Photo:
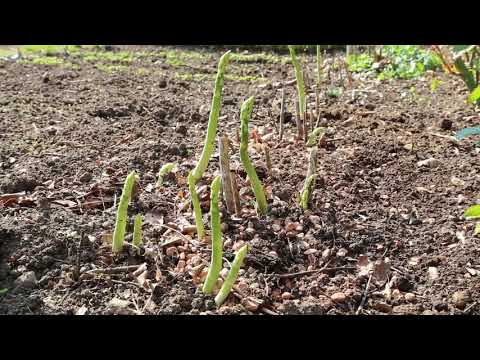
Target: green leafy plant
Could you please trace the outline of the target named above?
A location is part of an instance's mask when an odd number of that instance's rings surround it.
[[[436,92],[438,88],[443,82],[436,78],[434,78],[431,80],[430,89],[431,93],[435,93]]]
[[[222,97],[222,93],[224,81],[225,71],[229,61],[230,50],[221,57],[219,62],[217,76],[215,82],[214,92],[209,120],[208,124],[206,137],[202,153],[196,167],[188,174],[188,185],[193,207],[197,230],[197,235],[200,240],[204,237],[205,233],[200,203],[196,190],[196,183],[200,180],[208,165],[209,160],[213,151],[217,129]]]
[[[139,247],[142,241],[142,216],[141,214],[137,214],[134,219],[134,228],[132,244],[136,247]]]
[[[329,97],[333,98],[337,98],[341,96],[342,92],[340,88],[336,87],[332,87],[328,89],[327,88],[326,95]]]
[[[217,176],[213,181],[211,185],[211,203],[210,207],[211,229],[212,251],[211,258],[211,262],[206,279],[205,280],[202,291],[206,294],[211,294],[218,278],[222,267],[222,260],[223,252],[222,248],[221,225],[219,207],[218,203],[219,197],[219,192],[221,185],[221,176]]]
[[[246,256],[249,249],[249,245],[247,244],[240,248],[235,257],[230,270],[225,279],[221,288],[219,292],[215,298],[215,302],[217,306],[220,306],[225,300],[228,296],[238,276],[239,271]]]
[[[132,171],[127,177],[125,181],[117,212],[115,228],[113,236],[112,249],[113,252],[116,253],[122,250],[124,242],[126,227],[127,215],[127,211],[130,200],[135,183],[138,177],[135,171]]]
[[[289,45],[289,49],[293,66],[294,66],[296,80],[297,88],[297,92],[299,101],[300,115],[303,119],[303,115],[306,110],[305,93],[304,83],[302,70],[299,62],[296,56],[295,49],[293,46]]]
[[[255,169],[250,160],[248,153],[248,147],[249,135],[248,126],[250,117],[253,109],[254,98],[253,96],[249,98],[242,104],[240,118],[241,118],[240,145],[240,159],[246,171],[251,184],[251,186],[256,198],[257,204],[256,208],[259,215],[265,215],[267,212],[267,203],[264,191]]]
[[[166,163],[168,164],[164,164],[159,171],[158,176],[157,174],[158,178],[156,184],[157,187],[159,187],[163,185],[163,180],[165,175],[172,171],[176,166],[178,164],[174,163]]]

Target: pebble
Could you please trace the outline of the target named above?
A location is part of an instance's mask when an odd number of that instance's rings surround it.
[[[24,288],[32,288],[36,286],[37,282],[35,272],[32,271],[28,271],[21,275],[14,281],[14,285],[17,287]]]
[[[310,215],[309,220],[310,218],[310,221],[314,224],[319,224],[321,220],[320,216],[314,215]]]
[[[338,257],[344,257],[346,256],[348,252],[347,249],[342,248],[340,249],[339,249],[336,255]]]
[[[393,309],[392,306],[386,303],[380,302],[376,303],[375,303],[373,307],[378,311],[382,312],[383,313],[391,313]]]
[[[435,267],[429,267],[428,270],[428,276],[430,281],[432,282],[438,279],[439,278],[438,269]]]
[[[282,228],[281,227],[279,224],[273,224],[272,226],[272,230],[275,232],[280,232]]]
[[[470,299],[470,294],[466,291],[456,291],[452,296],[452,300],[456,308],[461,309],[461,310],[465,308],[468,301],[469,303]]]
[[[235,242],[232,247],[232,248],[234,251],[238,251],[245,243],[245,242],[241,240],[236,242]]]
[[[284,300],[288,300],[292,298],[292,294],[288,292],[284,292],[283,294],[282,292],[281,298]]]
[[[346,295],[342,292],[338,292],[331,295],[331,300],[336,303],[342,303],[346,301]]]
[[[417,166],[421,167],[423,166],[427,166],[431,168],[435,168],[439,166],[441,163],[441,161],[437,159],[431,158],[417,162]]]
[[[411,293],[406,293],[404,297],[405,297],[405,301],[410,302],[414,302],[416,301],[416,297],[415,294]]]
[[[331,250],[332,249],[329,248],[325,249],[322,253],[322,258],[324,258],[325,259],[330,257],[331,255]]]

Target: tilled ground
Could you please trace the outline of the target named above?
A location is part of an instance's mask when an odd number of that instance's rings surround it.
[[[338,98],[320,94],[320,125],[329,127],[318,153],[318,177],[310,211],[304,213],[297,204],[308,166],[308,152],[304,144],[296,140],[294,113],[295,85],[286,85],[287,109],[284,138],[280,141],[277,129],[281,89],[278,83],[293,80],[293,71],[285,56],[237,58],[228,67],[219,131],[229,134],[232,145],[232,167],[237,175],[243,209],[241,218],[230,217],[224,210],[222,224],[226,269],[238,248],[247,241],[252,246],[231,297],[217,310],[212,299],[199,291],[210,259],[209,241],[198,242],[191,226],[194,222],[188,200],[186,177],[198,158],[203,145],[217,64],[222,52],[176,48],[131,48],[129,61],[112,57],[92,58],[79,54],[64,57],[62,64],[47,65],[25,61],[0,63],[0,194],[24,194],[0,198],[0,288],[9,290],[0,296],[1,314],[352,314],[479,314],[480,241],[473,234],[473,224],[462,219],[463,209],[476,202],[480,179],[477,147],[473,141],[455,142],[451,137],[456,130],[478,124],[480,116],[465,104],[464,84],[441,74],[427,74],[423,79],[379,82],[357,78]],[[145,215],[143,246],[139,253],[127,245],[122,255],[112,256],[108,239],[113,231],[116,204],[125,176],[134,168],[140,175],[140,186],[128,213]],[[269,215],[259,219],[254,211],[254,198],[238,156],[239,105],[250,95],[255,95],[250,153],[268,195]],[[208,230],[209,184],[218,171],[218,153],[214,154],[199,189]],[[159,189],[155,187],[157,170],[168,161],[179,165]],[[332,71],[321,89],[343,81],[339,73]],[[430,94],[430,80],[434,76],[444,81],[435,94]],[[271,173],[267,168],[262,146],[269,146],[272,163]],[[310,91],[307,108],[315,110],[315,91]],[[313,80],[314,59],[304,56]]]

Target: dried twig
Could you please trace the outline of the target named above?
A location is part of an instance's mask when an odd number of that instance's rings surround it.
[[[285,89],[283,86],[282,88],[281,103],[280,114],[279,133],[279,139],[282,140],[283,136],[283,127],[285,115]]]
[[[281,274],[275,274],[276,277],[281,279],[285,279],[292,278],[299,276],[312,274],[319,273],[326,273],[338,271],[343,270],[355,270],[356,268],[357,267],[348,266],[345,266],[341,267],[335,267],[327,268],[329,267],[324,267],[320,269],[304,271],[295,273]]]
[[[132,270],[137,269],[143,265],[131,265],[129,266],[123,266],[111,268],[103,268],[86,271],[87,274],[100,274],[98,273],[111,274],[118,273]]]
[[[356,315],[358,315],[363,308],[364,305],[368,296],[368,291],[371,281],[373,273],[371,273],[369,277],[368,281],[365,288],[363,297],[361,302],[356,312]]]
[[[230,167],[229,144],[228,135],[224,134],[218,138],[219,152],[219,158],[220,168],[222,180],[223,194],[225,201],[227,210],[229,214],[233,214],[235,211],[235,202],[232,187],[231,174]]]

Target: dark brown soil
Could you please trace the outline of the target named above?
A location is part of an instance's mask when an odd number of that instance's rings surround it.
[[[243,212],[241,220],[223,214],[225,260],[231,261],[238,246],[247,241],[252,246],[236,284],[236,290],[218,310],[211,297],[200,293],[202,277],[210,259],[208,241],[200,243],[187,229],[194,222],[188,200],[186,177],[198,158],[203,145],[213,87],[211,76],[201,81],[178,79],[179,66],[153,55],[137,58],[121,71],[105,72],[92,63],[68,59],[81,65],[78,69],[7,61],[0,64],[0,194],[25,192],[24,196],[0,204],[0,289],[9,289],[0,298],[0,314],[377,314],[480,314],[480,241],[473,234],[473,224],[462,219],[463,209],[477,201],[480,178],[479,148],[470,139],[458,143],[449,138],[456,130],[478,124],[480,115],[466,105],[464,84],[441,74],[427,74],[421,79],[384,81],[354,79],[355,95],[348,86],[338,99],[320,95],[320,123],[329,127],[325,145],[319,148],[319,180],[314,192],[311,211],[305,213],[298,207],[298,193],[302,188],[308,164],[308,152],[303,143],[295,140],[295,120],[287,115],[284,139],[280,142],[276,128],[280,98],[279,82],[293,80],[292,65],[266,62],[231,63],[228,71],[238,76],[259,76],[260,81],[226,80],[219,132],[227,132],[232,142],[232,166],[238,176]],[[254,211],[254,199],[239,161],[237,135],[241,102],[253,94],[256,98],[251,128],[270,149],[274,173],[268,176],[263,155],[251,141],[250,153],[265,186],[269,203],[269,215],[259,220]],[[140,173],[140,189],[128,212],[145,214],[143,246],[139,254],[127,245],[122,255],[112,256],[107,238],[113,231],[116,204],[125,177],[132,169]],[[187,60],[191,72],[214,75],[221,50],[213,50]],[[162,164],[175,161],[179,166],[159,190],[155,188],[156,175]],[[218,171],[218,153],[213,156],[200,186],[209,184]],[[286,86],[288,113],[294,113],[295,86]],[[373,276],[360,273],[365,259],[377,263]],[[434,96],[430,92],[430,80],[434,76],[444,81]],[[209,188],[201,194],[208,229]],[[304,57],[313,80],[314,57]],[[309,92],[308,109],[315,110],[314,91]],[[419,167],[420,161],[431,158],[439,161]],[[146,262],[146,273],[134,270]],[[186,233],[182,237],[164,226]],[[104,270],[128,266],[127,270]],[[333,82],[342,81],[335,72]],[[331,85],[327,79],[322,90]],[[408,90],[415,86],[416,96]]]

